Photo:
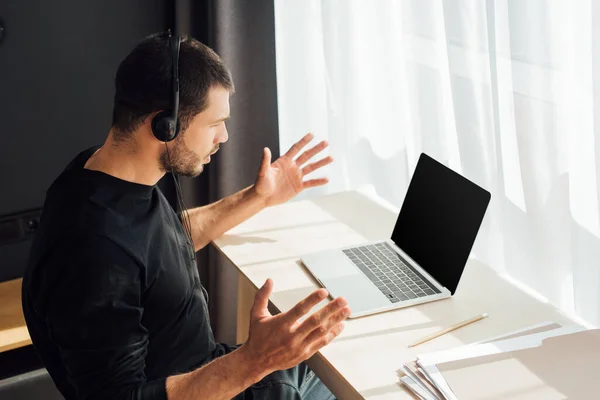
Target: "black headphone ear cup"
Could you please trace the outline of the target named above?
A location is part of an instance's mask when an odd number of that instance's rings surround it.
[[[152,131],[155,137],[159,140],[165,142],[171,141],[177,137],[179,130],[179,121],[175,122],[168,111],[162,111],[157,114],[153,117],[151,124]]]

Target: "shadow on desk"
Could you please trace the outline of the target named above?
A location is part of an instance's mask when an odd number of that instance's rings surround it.
[[[381,207],[373,208],[373,201],[363,194],[356,192],[341,192],[318,198],[312,199],[313,203],[325,211],[335,219],[342,222],[357,232],[360,232],[368,241],[385,240],[391,238],[392,231],[396,221],[397,215],[395,211]],[[372,223],[373,220],[380,221],[386,221],[385,229]],[[370,210],[370,214],[356,215],[356,210]],[[344,207],[340,207],[340,199],[343,199]]]
[[[396,393],[398,389],[398,387],[402,387],[400,383],[397,384],[389,385],[370,389],[364,390],[361,393],[362,396],[366,398],[374,396],[380,396],[389,393]]]
[[[340,342],[361,339],[369,337],[376,337],[384,335],[392,334],[414,330],[437,326],[437,324],[433,322],[429,322],[425,323],[415,324],[403,326],[396,328],[387,329],[354,335],[348,335],[336,338],[336,342]]]
[[[228,245],[234,246],[241,245],[249,243],[272,243],[277,242],[272,239],[255,236],[242,235],[228,234],[224,234],[222,237],[223,240],[226,240]]]

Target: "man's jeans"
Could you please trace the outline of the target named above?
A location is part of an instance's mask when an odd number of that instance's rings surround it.
[[[305,363],[300,364],[290,369],[279,371],[275,371],[233,398],[233,400],[337,400],[331,392]],[[214,357],[219,357],[231,352],[240,347],[240,344],[233,346],[221,343]]]
[[[302,399],[313,400],[335,400],[334,396],[329,390],[305,363],[302,363],[297,366],[287,370],[277,371],[269,375],[234,398],[236,400],[298,400]]]

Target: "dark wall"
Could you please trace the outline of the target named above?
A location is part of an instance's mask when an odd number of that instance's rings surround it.
[[[19,212],[41,209],[47,188],[73,156],[87,147],[102,143],[110,127],[114,90],[113,79],[119,63],[141,38],[153,32],[166,30],[173,18],[171,1],[163,0],[19,0],[0,2],[0,22],[4,27],[4,35],[0,42],[0,170],[0,281],[20,277],[27,257],[29,240],[25,240],[28,222],[35,217],[35,211],[19,219]]]

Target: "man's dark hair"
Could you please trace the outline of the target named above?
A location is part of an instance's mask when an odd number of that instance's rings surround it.
[[[121,63],[117,71],[115,82],[116,93],[114,98],[113,119],[112,123],[116,141],[126,139],[132,131],[138,128],[150,114],[163,110],[172,110],[172,61],[168,36],[165,32],[148,36],[139,43]],[[211,87],[219,86],[233,92],[234,87],[230,72],[219,56],[211,49],[195,39],[188,37],[182,37],[179,56],[179,72],[180,90],[179,116],[181,133],[187,128],[193,117],[208,107],[208,92]]]

